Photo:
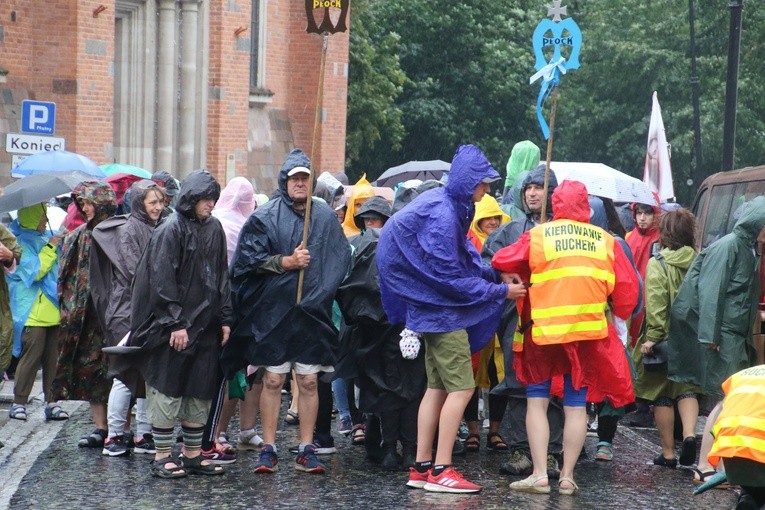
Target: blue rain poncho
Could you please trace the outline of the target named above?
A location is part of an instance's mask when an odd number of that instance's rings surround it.
[[[476,352],[484,346],[496,331],[508,288],[506,284],[499,282],[498,273],[483,264],[479,255],[466,236],[475,212],[472,196],[477,186],[486,178],[495,179],[499,176],[480,150],[468,144],[459,148],[453,160],[448,185],[425,192],[391,218],[382,229],[377,254],[383,306],[391,324],[402,322],[409,328],[420,333],[438,333],[467,329],[472,352]]]

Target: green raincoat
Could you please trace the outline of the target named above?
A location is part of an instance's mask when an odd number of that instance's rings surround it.
[[[6,282],[4,270],[0,269],[0,376],[7,369],[11,362],[13,338],[13,321],[10,306],[10,296],[8,287]],[[0,225],[0,242],[13,252],[17,264],[20,263],[22,249],[18,244],[15,237],[4,225]]]
[[[667,379],[667,371],[645,371],[642,362],[641,346],[646,341],[661,342],[666,340],[669,323],[670,308],[675,297],[691,264],[697,255],[693,247],[686,246],[677,250],[663,249],[660,254],[663,258],[664,268],[656,258],[650,258],[647,265],[645,287],[645,330],[636,344],[632,354],[638,376],[633,385],[635,396],[651,401],[663,396],[674,399],[683,394],[700,391],[697,387],[684,383],[678,383]]]
[[[722,399],[721,384],[731,375],[752,365],[754,360],[754,350],[752,346],[752,328],[760,295],[757,274],[759,256],[756,252],[756,239],[765,222],[765,197],[759,196],[749,202],[734,227],[733,232],[715,242],[699,254],[689,270],[673,304],[670,316],[668,354],[670,379],[700,386],[704,394]]]

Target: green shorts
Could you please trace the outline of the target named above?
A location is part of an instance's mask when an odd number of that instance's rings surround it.
[[[156,389],[146,384],[147,413],[150,423],[161,428],[167,428],[174,427],[179,420],[197,424],[206,424],[212,401],[191,397],[173,397],[163,394]]]
[[[471,389],[475,389],[475,381],[472,369],[470,348],[466,329],[444,333],[424,333],[423,336],[426,350],[425,355],[425,362],[428,388],[445,390],[451,392]]]

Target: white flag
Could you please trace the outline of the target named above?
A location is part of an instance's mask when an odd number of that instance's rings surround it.
[[[654,192],[658,194],[661,204],[675,198],[673,184],[669,149],[656,90],[654,91],[652,101],[652,110],[648,133],[647,149],[645,161],[643,182]]]

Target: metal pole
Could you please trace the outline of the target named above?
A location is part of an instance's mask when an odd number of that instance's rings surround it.
[[[695,167],[693,177],[694,183],[697,188],[704,180],[701,131],[699,96],[699,88],[700,80],[697,74],[696,47],[695,34],[695,4],[694,0],[689,0],[690,47],[691,65],[691,75],[690,80],[692,91],[694,138],[694,153]]]
[[[722,170],[725,171],[734,169],[735,140],[737,105],[737,89],[739,61],[743,0],[730,0],[729,4],[730,12],[729,43],[725,109]]]

